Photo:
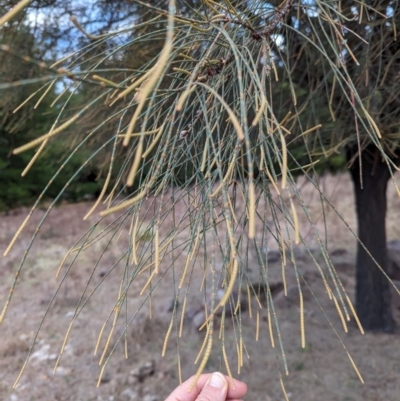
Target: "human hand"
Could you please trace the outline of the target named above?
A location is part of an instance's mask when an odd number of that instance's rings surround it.
[[[165,401],[239,401],[247,393],[247,385],[244,383],[237,380],[233,379],[235,388],[233,388],[231,380],[219,372],[216,372],[212,374],[204,374],[200,376],[194,388],[190,392],[189,390],[195,377],[193,377],[184,382],[181,386],[177,387]]]

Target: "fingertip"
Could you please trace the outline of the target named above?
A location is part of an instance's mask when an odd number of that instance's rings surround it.
[[[209,380],[208,385],[209,385],[215,388],[222,389],[225,387],[228,387],[228,382],[225,376],[219,372],[214,372],[211,376]]]

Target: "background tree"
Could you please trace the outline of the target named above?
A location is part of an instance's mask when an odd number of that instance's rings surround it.
[[[387,277],[388,265],[385,224],[387,183],[399,166],[398,149],[399,136],[397,131],[399,91],[395,78],[398,69],[396,31],[399,15],[393,2],[375,1],[359,9],[355,9],[352,2],[344,2],[340,10],[342,16],[331,26],[330,21],[314,23],[318,18],[305,8],[293,13],[289,21],[292,28],[280,49],[276,49],[287,61],[287,69],[281,69],[284,81],[291,80],[296,87],[296,93],[304,93],[297,100],[297,106],[283,104],[283,109],[308,109],[306,124],[322,124],[317,136],[313,134],[301,137],[305,147],[314,157],[329,156],[340,150],[346,155],[354,183],[358,221],[358,233],[356,309],[365,330],[394,332],[394,323],[391,310],[390,283]],[[327,55],[323,57],[317,47],[326,49]],[[298,35],[298,31],[306,33],[308,28],[309,37]],[[334,29],[336,40],[327,33]],[[378,136],[369,134],[372,127]],[[368,10],[375,10],[372,15]]]
[[[2,51],[0,55],[0,74],[3,87],[0,103],[1,128],[0,167],[0,183],[1,189],[0,210],[7,210],[13,207],[30,205],[36,200],[52,177],[58,161],[65,159],[68,155],[66,141],[62,139],[55,142],[51,148],[46,149],[30,170],[26,168],[35,153],[31,151],[17,156],[12,156],[12,150],[35,138],[38,132],[49,130],[57,114],[52,104],[61,90],[61,85],[57,88],[50,83],[36,82],[37,77],[44,73],[38,62],[27,62],[27,57],[34,61],[40,60],[50,64],[54,61],[52,57],[63,51],[59,44],[60,38],[59,29],[49,22],[30,12],[21,14],[9,24],[0,30],[0,46],[12,43],[13,51],[21,57],[11,57]],[[85,172],[77,176],[75,181],[62,198],[72,201],[96,194],[101,188],[102,180],[94,180],[99,170],[97,166],[89,164]],[[72,158],[71,161],[47,190],[45,196],[54,199],[62,189],[65,183],[91,153],[89,148],[85,152]],[[50,8],[51,19],[62,19],[65,11],[60,9],[55,10],[47,2],[38,2],[34,8],[41,12]],[[70,26],[67,31],[63,31],[62,39],[64,46],[69,38]],[[37,97],[25,105],[22,103],[34,93]],[[16,85],[17,82],[34,82],[29,85]],[[73,107],[82,102],[73,99]]]
[[[58,96],[66,95],[66,91],[73,95],[68,100],[69,107],[65,113],[74,112],[83,103],[97,94],[102,90],[98,81],[87,85],[81,81],[81,89],[69,91],[68,79],[47,81],[49,77],[37,78],[47,72],[40,67],[37,60],[51,64],[59,57],[75,48],[85,48],[85,56],[78,61],[78,69],[90,68],[100,61],[107,70],[103,75],[110,78],[122,79],[125,73],[139,67],[145,59],[155,57],[162,47],[163,37],[157,42],[121,53],[114,59],[103,60],[105,48],[111,50],[116,42],[111,40],[93,45],[93,38],[84,35],[76,28],[83,29],[81,23],[89,30],[94,26],[97,32],[105,32],[116,27],[143,12],[136,7],[130,8],[120,3],[98,2],[83,6],[75,3],[60,1],[34,1],[1,30],[0,44],[11,44],[14,56],[10,57],[6,52],[1,52],[1,80],[3,87],[0,107],[2,119],[2,142],[0,168],[2,172],[0,180],[3,188],[0,204],[0,210],[7,210],[12,207],[30,205],[39,197],[53,199],[57,197],[68,179],[80,170],[66,192],[62,193],[62,198],[71,201],[79,200],[99,194],[104,181],[100,173],[104,166],[101,162],[89,162],[82,170],[82,164],[91,156],[94,149],[93,143],[77,154],[66,164],[50,186],[46,185],[53,176],[55,167],[69,158],[68,149],[72,144],[63,138],[57,138],[52,147],[42,150],[37,160],[29,170],[25,170],[35,152],[31,151],[11,157],[13,149],[22,145],[35,137],[39,133],[50,129],[57,115],[57,109],[54,103]],[[106,105],[94,109],[80,122],[82,128],[79,132],[83,137],[86,130],[95,127],[110,108]],[[16,2],[7,1],[0,5],[0,15],[5,14]],[[15,85],[19,83],[34,82],[27,85]],[[106,133],[111,129],[109,124],[105,129]],[[147,27],[138,30],[143,34]],[[68,130],[64,133],[68,136],[72,131]],[[26,105],[21,103],[30,98]],[[31,57],[30,61],[26,62],[26,57]],[[42,188],[47,188],[44,194]],[[14,83],[8,88],[9,83]],[[119,153],[119,157],[125,157]]]

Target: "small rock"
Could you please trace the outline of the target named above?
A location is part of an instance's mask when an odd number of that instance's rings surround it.
[[[280,261],[281,257],[281,255],[280,251],[272,250],[274,251],[269,251],[267,255],[268,263],[274,263]]]
[[[203,309],[201,309],[193,316],[192,320],[192,324],[194,328],[198,331],[201,326],[202,326],[206,319],[205,313]]]
[[[31,360],[34,359],[35,359],[38,361],[44,361],[48,360],[50,355],[49,356],[50,345],[48,344],[43,344],[41,348],[34,352],[31,356]]]
[[[120,395],[122,400],[131,401],[135,401],[139,399],[139,397],[138,392],[130,388],[126,388]]]
[[[284,287],[283,282],[279,281],[277,282],[273,282],[269,283],[269,287],[271,292],[271,294],[273,297],[279,293]]]
[[[193,320],[194,316],[198,313],[204,309],[204,307],[200,307],[200,308],[197,306],[196,307],[188,308],[186,311],[185,315],[185,319],[192,320]],[[197,305],[201,304],[199,303],[201,302],[196,300],[196,305]]]
[[[155,364],[154,360],[152,360],[145,363],[141,366],[134,369],[130,372],[131,375],[137,378],[139,382],[143,382],[146,378],[154,374],[155,370]]]
[[[159,401],[159,400],[158,396],[152,395],[146,395],[143,397],[143,401]]]
[[[56,375],[61,376],[69,376],[71,374],[72,370],[69,368],[64,367],[60,366],[58,366],[55,372]]]
[[[224,289],[220,288],[219,290],[218,288],[216,295],[216,299],[218,302],[221,301],[221,300],[223,297],[225,293]]]
[[[27,341],[29,339],[29,335],[23,333],[23,334],[20,335],[19,338],[21,341]]]
[[[171,312],[174,310],[175,304],[175,300],[176,302],[176,310],[178,310],[179,306],[179,301],[174,298],[173,299],[172,298],[168,304],[167,304],[166,308],[166,312]]]
[[[284,288],[283,283],[282,281],[275,281],[277,282],[270,281],[269,284],[269,289],[271,293],[272,297],[274,297],[278,295],[283,289]],[[251,285],[255,290],[256,293],[258,293],[258,289],[260,288],[260,292],[263,297],[264,301],[266,299],[267,295],[265,289],[265,284],[263,283],[252,283]],[[259,300],[262,301],[262,299]]]
[[[111,375],[109,373],[105,373],[102,377],[100,381],[101,384],[104,384],[110,382],[111,379]]]
[[[240,307],[242,312],[244,312],[248,310],[248,304],[247,291],[241,294],[240,299]],[[216,304],[218,304],[222,299],[225,293],[225,289],[220,289],[217,291],[216,298]],[[237,290],[233,290],[231,297],[235,306],[235,310],[237,305],[239,297],[239,294]],[[232,316],[232,310],[230,307],[226,307],[225,310],[225,316],[228,317]],[[223,308],[219,308],[216,312],[216,316],[222,316],[223,310]]]

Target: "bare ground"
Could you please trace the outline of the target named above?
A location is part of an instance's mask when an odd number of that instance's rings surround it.
[[[82,255],[62,281],[69,264],[65,265],[57,279],[55,273],[64,255],[77,239],[96,221],[95,216],[85,223],[82,219],[91,204],[62,205],[51,212],[31,250],[18,282],[11,305],[0,328],[0,399],[10,401],[41,400],[128,400],[162,401],[178,383],[178,359],[184,380],[196,372],[193,362],[203,342],[204,332],[197,332],[192,316],[197,311],[202,295],[194,290],[202,282],[202,272],[194,272],[187,303],[188,316],[180,342],[178,357],[176,329],[174,325],[165,358],[160,356],[171,319],[170,307],[174,296],[171,272],[167,272],[152,300],[152,315],[150,320],[148,302],[142,307],[126,331],[128,360],[124,354],[124,324],[117,324],[106,357],[117,339],[122,337],[107,365],[100,387],[95,387],[100,373],[99,361],[113,322],[113,315],[107,325],[96,357],[94,351],[100,330],[112,310],[119,293],[123,271],[119,266],[111,269],[113,263],[126,247],[123,236],[110,247],[101,259],[97,268],[92,270],[103,248],[94,246]],[[246,382],[249,386],[248,401],[274,401],[284,399],[279,378],[280,368],[289,400],[368,401],[398,401],[400,392],[400,335],[368,334],[362,336],[353,320],[348,323],[348,334],[344,332],[333,302],[328,299],[321,279],[310,257],[302,248],[297,248],[298,268],[311,288],[303,287],[306,335],[306,348],[301,348],[299,322],[299,304],[295,276],[288,271],[288,298],[283,297],[278,288],[273,295],[290,376],[285,375],[278,338],[275,331],[275,348],[271,348],[266,307],[260,310],[259,341],[255,342],[256,302],[252,299],[252,318],[247,310],[240,313],[244,346],[250,356],[244,358],[240,376],[236,368],[237,357],[235,336],[239,335],[237,325],[227,320],[225,339],[227,352],[234,376]],[[328,234],[327,242],[337,271],[350,298],[354,295],[354,265],[356,240],[335,212],[325,205],[325,215]],[[351,229],[356,230],[351,182],[347,175],[324,177],[320,182],[325,194]],[[44,215],[44,210],[38,210],[8,257],[0,260],[0,302],[5,301],[15,273],[36,226]],[[29,210],[18,210],[12,214],[0,216],[0,249],[4,250]],[[320,198],[310,185],[299,182],[302,196],[318,229],[324,235],[324,226]],[[400,238],[400,199],[390,187],[387,224],[388,240]],[[101,283],[77,317],[55,374],[53,370],[67,330],[86,284],[93,273],[88,293]],[[131,318],[146,297],[138,295],[148,277],[139,277],[133,282],[126,306]],[[23,364],[42,318],[60,282],[61,287],[45,319],[25,371],[15,389],[11,388]],[[306,237],[309,232],[309,246],[318,262],[323,262],[305,216],[299,214],[301,234]],[[220,369],[221,349],[216,345],[205,370]],[[357,366],[365,382],[361,383],[333,329],[334,327]],[[270,263],[271,282],[280,283],[281,262]],[[393,302],[396,321],[400,324],[400,301],[394,297]]]

